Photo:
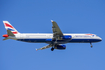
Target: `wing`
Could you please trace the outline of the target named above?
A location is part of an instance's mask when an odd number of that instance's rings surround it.
[[[52,25],[53,35],[53,39],[57,40],[56,39],[62,40],[59,38],[64,35],[63,34],[59,27],[55,21],[51,20],[53,27]],[[41,50],[49,48],[53,46],[54,46],[54,44],[50,44],[46,46],[38,49],[36,49],[36,51],[39,50]]]
[[[48,45],[38,49],[36,49],[36,51],[39,50],[41,50],[49,48],[53,46],[53,45],[50,44]]]
[[[53,38],[57,39],[61,37],[62,35],[63,37],[63,34],[59,27],[55,21],[51,20],[53,27],[52,25],[53,34]]]

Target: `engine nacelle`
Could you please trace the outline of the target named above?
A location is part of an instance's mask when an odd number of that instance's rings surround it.
[[[62,50],[66,49],[66,45],[57,45],[53,47],[56,49]]]
[[[68,40],[72,39],[72,36],[71,35],[67,35],[63,36],[63,39],[70,39]]]

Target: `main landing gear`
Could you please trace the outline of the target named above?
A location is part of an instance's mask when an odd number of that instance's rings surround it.
[[[90,43],[92,49],[93,46],[92,43]]]
[[[51,50],[52,51],[55,49],[52,47]]]

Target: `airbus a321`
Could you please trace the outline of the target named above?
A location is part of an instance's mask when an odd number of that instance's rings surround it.
[[[20,33],[7,21],[3,21],[5,27],[7,31],[7,34],[4,34],[3,37],[5,37],[3,40],[11,39],[19,41],[34,43],[45,43],[49,44],[41,48],[35,50],[41,50],[46,49],[51,47],[51,51],[53,51],[55,49],[63,50],[66,49],[66,45],[62,45],[68,43],[90,43],[90,44],[92,48],[92,43],[99,42],[103,40],[98,36],[94,34],[73,34],[69,33],[65,34],[67,33],[62,33],[62,32],[59,27],[55,21],[51,20],[52,24],[52,29],[53,33]]]

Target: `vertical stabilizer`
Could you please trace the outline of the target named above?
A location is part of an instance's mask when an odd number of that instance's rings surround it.
[[[19,34],[19,32],[7,21],[3,21],[5,27],[7,31],[7,34],[9,29],[13,34]]]

